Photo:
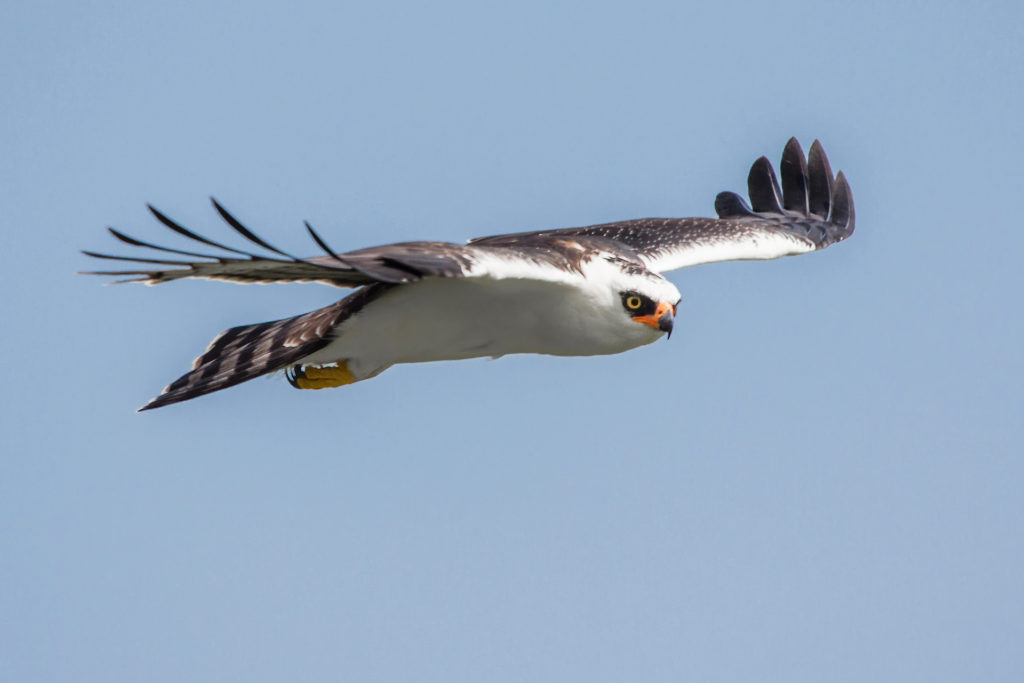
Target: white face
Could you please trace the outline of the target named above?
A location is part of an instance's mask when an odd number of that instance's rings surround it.
[[[678,289],[669,281],[657,274],[648,271],[624,270],[618,262],[604,262],[589,273],[588,279],[593,283],[602,302],[600,317],[617,330],[616,335],[631,346],[650,343],[671,332],[676,308],[681,298]]]

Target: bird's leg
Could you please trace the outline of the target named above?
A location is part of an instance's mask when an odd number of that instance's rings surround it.
[[[326,366],[294,366],[288,370],[286,376],[289,382],[293,387],[301,389],[321,389],[338,387],[356,382],[356,378],[349,369],[346,361],[341,361],[334,365]]]

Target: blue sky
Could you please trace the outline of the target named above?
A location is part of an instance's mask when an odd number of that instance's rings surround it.
[[[0,8],[0,203],[3,207],[4,387],[0,392],[0,678],[6,681],[275,680],[1010,681],[1024,678],[1024,572],[1020,275],[1024,10],[1019,3],[413,3],[39,3]],[[779,261],[710,265],[672,274],[684,297],[673,339],[618,356],[582,359],[524,357],[397,367],[366,383],[328,392],[295,392],[280,378],[261,380],[157,412],[135,413],[224,328],[301,313],[334,300],[339,292],[309,285],[243,287],[201,282],[111,287],[73,273],[93,266],[76,249],[116,250],[104,226],[168,243],[143,206],[148,201],[200,232],[228,237],[209,204],[211,194],[276,245],[311,252],[300,222],[308,219],[338,249],[423,237],[457,241],[478,235],[649,216],[709,215],[718,190],[743,190],[749,164],[763,153],[776,161],[791,134],[808,146],[816,136],[853,185],[858,221],[854,238],[823,252]]]

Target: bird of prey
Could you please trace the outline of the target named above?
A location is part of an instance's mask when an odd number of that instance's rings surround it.
[[[292,256],[258,237],[214,200],[214,207],[231,228],[268,254],[237,249],[192,232],[150,206],[154,217],[171,231],[221,252],[210,254],[155,245],[108,228],[119,241],[163,253],[143,257],[115,256],[86,251],[87,256],[146,265],[144,270],[93,271],[89,274],[131,276],[128,280],[156,284],[184,278],[201,278],[246,283],[313,281],[356,290],[332,305],[294,317],[232,328],[218,335],[187,372],[139,410],[149,410],[216,391],[282,369],[291,385],[302,390],[335,387],[374,377],[394,364],[530,353],[577,356],[621,353],[671,334],[681,293],[660,273],[683,267],[726,260],[769,259],[818,250],[849,237],[855,228],[852,194],[842,171],[834,177],[820,142],[815,141],[806,157],[795,137],[786,144],[781,161],[781,186],[767,157],[755,160],[748,177],[750,204],[733,192],[721,192],[714,201],[718,218],[646,218],[575,228],[545,230],[483,237],[461,244],[433,241],[405,242],[336,253],[307,222],[305,228],[324,254],[304,259]]]

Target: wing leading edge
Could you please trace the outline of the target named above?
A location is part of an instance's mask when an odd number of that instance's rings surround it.
[[[827,157],[819,141],[813,143],[806,158],[797,140],[791,137],[784,149],[781,165],[782,187],[768,159],[764,156],[755,161],[748,176],[748,189],[752,206],[735,192],[722,192],[716,197],[715,206],[719,218],[647,218],[574,228],[482,238],[470,241],[471,245],[493,243],[497,240],[551,238],[586,236],[616,241],[631,248],[649,269],[659,272],[719,261],[772,259],[821,249],[849,237],[854,231],[854,208],[851,190],[842,172],[833,177]]]
[[[307,232],[325,254],[309,258],[297,258],[258,237],[214,200],[212,205],[236,233],[273,255],[263,255],[232,247],[196,234],[149,206],[157,221],[179,235],[223,253],[210,254],[156,245],[108,228],[112,235],[125,244],[159,252],[155,257],[118,256],[88,251],[82,253],[95,258],[142,264],[138,269],[91,271],[87,274],[126,276],[128,280],[155,284],[183,278],[204,278],[246,283],[314,281],[341,287],[358,287],[376,282],[400,285],[427,277],[551,277],[551,272],[577,269],[579,260],[599,251],[614,251],[657,272],[725,260],[770,259],[822,249],[846,238],[854,232],[855,215],[851,190],[842,172],[834,177],[821,143],[815,140],[806,159],[796,138],[789,139],[781,158],[781,185],[767,157],[755,161],[748,176],[749,204],[735,192],[721,192],[714,201],[718,218],[648,218],[581,227],[500,235],[474,239],[463,245],[437,241],[405,242],[340,253],[333,251],[307,222]],[[567,236],[583,244],[566,244]]]

